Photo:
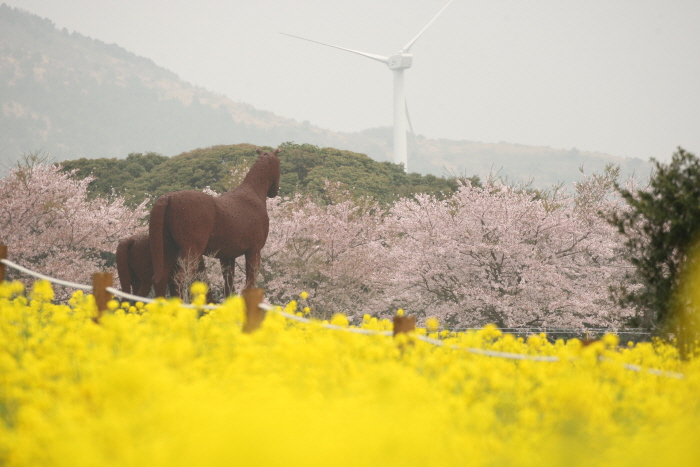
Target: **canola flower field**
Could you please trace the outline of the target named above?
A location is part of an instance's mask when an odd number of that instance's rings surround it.
[[[48,282],[38,281],[30,292],[17,282],[0,284],[0,466],[216,466],[220,465],[267,466],[407,466],[592,466],[700,465],[700,358],[681,362],[674,347],[660,342],[626,345],[611,334],[586,347],[577,339],[549,343],[543,335],[520,340],[491,327],[461,334],[418,329],[416,333],[443,339],[449,346],[436,346],[407,335],[361,335],[285,319],[279,312],[269,311],[261,328],[250,334],[243,334],[244,302],[235,296],[207,314],[182,307],[177,300],[146,305],[111,302],[111,311],[94,323],[94,298],[77,291],[66,305],[52,303],[53,292]],[[558,357],[558,361],[515,360],[475,354],[450,346]],[[391,322],[365,317],[364,329],[391,330]],[[634,364],[642,371],[631,371],[624,364]],[[343,316],[333,320],[343,326]]]

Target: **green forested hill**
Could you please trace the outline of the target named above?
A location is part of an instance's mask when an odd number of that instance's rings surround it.
[[[148,196],[152,199],[170,191],[189,189],[200,190],[208,186],[219,193],[236,186],[240,179],[230,173],[237,168],[241,176],[257,157],[256,146],[248,144],[223,145],[189,151],[170,158],[153,153],[142,154],[134,153],[123,159],[112,158],[88,159],[84,158],[61,163],[65,170],[76,170],[79,177],[96,176],[90,187],[94,195],[108,195],[113,192],[125,196],[130,203],[138,203]],[[400,196],[407,196],[418,192],[435,194],[450,193],[457,188],[457,179],[403,172],[400,166],[387,162],[377,162],[365,155],[331,148],[322,148],[306,144],[283,143],[280,147],[281,171],[280,195],[287,196],[299,192],[320,196],[325,192],[325,181],[339,182],[356,196],[370,196],[382,203],[390,202]],[[474,177],[470,181],[478,184],[478,178]]]

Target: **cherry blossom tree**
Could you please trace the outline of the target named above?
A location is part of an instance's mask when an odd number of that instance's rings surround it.
[[[282,304],[306,290],[314,316],[324,318],[341,311],[357,323],[365,313],[387,317],[402,308],[421,317],[436,316],[448,327],[479,326],[491,322],[503,327],[537,326],[558,327],[620,327],[632,312],[611,301],[608,288],[625,280],[625,273],[631,266],[621,257],[622,240],[616,230],[602,216],[625,207],[613,188],[617,173],[611,167],[602,174],[583,175],[583,181],[574,185],[572,194],[558,188],[548,193],[535,193],[490,181],[482,189],[465,182],[456,193],[446,199],[425,195],[402,199],[386,210],[368,200],[358,200],[328,183],[324,203],[307,197],[269,200],[271,230],[263,254],[260,285],[265,288],[269,299]]]
[[[466,183],[449,199],[441,200],[425,195],[399,201],[392,209],[388,221],[393,234],[389,250],[392,263],[399,265],[392,278],[395,303],[425,316],[436,316],[449,326],[478,326],[491,322],[503,327],[532,326],[579,327],[584,325],[619,326],[630,311],[620,309],[609,297],[608,286],[621,280],[628,265],[619,256],[621,241],[615,230],[598,214],[601,210],[616,209],[620,202],[614,199],[610,179],[601,191],[601,179],[585,178],[575,186],[576,196],[557,190],[545,197],[501,184],[487,183],[482,189]],[[608,172],[607,180],[616,175]]]
[[[8,170],[6,176],[0,179],[0,242],[8,245],[9,259],[38,272],[61,279],[89,284],[93,273],[104,269],[114,270],[109,260],[113,255],[119,239],[130,235],[144,228],[142,220],[147,214],[145,202],[133,209],[125,205],[123,198],[119,197],[88,199],[87,185],[93,180],[90,176],[78,181],[71,173],[62,172],[61,166],[43,163],[34,158],[28,158],[26,163]],[[25,278],[20,275],[13,275],[17,278]],[[10,270],[10,278],[14,273]]]
[[[603,218],[628,209],[613,187],[618,173],[610,166],[604,173],[587,176],[569,192],[561,187],[547,192],[534,192],[492,181],[479,188],[466,180],[448,197],[416,195],[383,207],[367,198],[357,198],[327,181],[321,199],[301,195],[267,200],[271,231],[263,251],[259,282],[270,302],[284,303],[307,291],[313,317],[328,318],[340,311],[357,324],[364,314],[387,318],[401,308],[417,315],[421,321],[432,315],[448,327],[481,326],[490,322],[503,327],[540,326],[552,327],[621,326],[632,313],[609,298],[609,287],[626,283],[630,266],[623,257],[623,237]],[[119,239],[143,230],[144,204],[130,210],[119,196],[87,200],[88,178],[79,181],[51,164],[31,164],[13,169],[0,182],[0,240],[10,246],[10,258],[48,275],[76,281],[89,281],[91,273],[104,268]],[[221,298],[223,285],[218,261],[207,258],[207,278],[215,298]],[[236,289],[240,292],[245,274],[238,265]],[[208,195],[219,195],[206,188]]]
[[[376,203],[366,198],[355,200],[349,193],[326,181],[323,203],[319,203],[306,196],[280,200],[270,206],[271,226],[268,242],[263,252],[263,282],[272,297],[283,301],[296,297],[300,291],[308,292],[308,301],[316,317],[329,318],[335,313],[342,313],[359,322],[364,313],[376,313],[383,310],[381,304],[384,298],[379,277],[388,267],[383,261],[385,250],[381,243],[382,211]]]

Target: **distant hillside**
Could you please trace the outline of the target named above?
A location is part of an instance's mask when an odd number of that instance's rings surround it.
[[[506,143],[493,144],[465,141],[418,139],[418,152],[426,155],[418,159],[413,167],[414,171],[435,173],[431,169],[439,166],[447,168],[448,173],[478,175],[483,181],[488,178],[490,172],[513,181],[521,180],[532,181],[532,185],[538,187],[546,187],[563,182],[568,184],[581,179],[579,168],[583,167],[585,173],[602,172],[606,165],[610,163],[620,166],[622,177],[633,175],[639,179],[647,177],[652,167],[652,163],[636,158],[625,158],[574,149],[567,150]]]
[[[409,138],[409,169],[424,174],[433,174],[439,176],[477,176],[482,180],[487,180],[491,174],[507,179],[512,182],[522,181],[531,181],[534,188],[547,188],[563,182],[570,186],[571,181],[577,181],[581,179],[579,168],[583,167],[586,174],[603,171],[606,165],[610,163],[620,166],[622,178],[633,175],[639,179],[648,176],[652,167],[652,163],[636,158],[625,158],[574,149],[569,150],[507,143],[494,144],[469,141],[459,141],[443,139],[429,139],[417,134],[414,138]],[[348,138],[347,146],[358,152],[364,152],[377,160],[370,147],[384,147],[388,152],[392,142],[392,128],[376,128],[363,131],[356,140]]]
[[[391,161],[391,132],[389,128],[376,128],[357,133],[337,133],[260,110],[182,81],[173,73],[114,44],[109,44],[74,33],[58,30],[50,20],[1,4],[0,10],[0,166],[9,166],[23,154],[42,150],[56,161],[83,158],[124,158],[131,152],[153,152],[170,156],[195,149],[218,145],[247,143],[274,147],[286,142],[337,148],[367,155],[377,161]],[[533,178],[534,186],[546,186],[562,181],[569,183],[580,178],[577,168],[583,164],[588,172],[600,171],[609,161],[621,165],[623,173],[647,174],[650,164],[637,159],[625,159],[599,154],[511,144],[487,144],[465,141],[431,140],[418,135],[409,144],[409,169],[423,174],[480,176],[484,180],[492,169],[512,180]]]
[[[2,103],[0,118],[0,155],[3,161],[15,159],[19,153],[43,149],[58,161],[68,158],[89,157],[124,157],[132,151],[152,151],[171,156],[193,148],[225,143],[277,144],[291,140],[314,140],[320,143],[331,137],[329,132],[276,116],[183,82],[173,73],[157,66],[150,60],[135,55],[113,44],[109,45],[78,34],[59,30],[49,21],[2,4],[0,8],[0,99]]]

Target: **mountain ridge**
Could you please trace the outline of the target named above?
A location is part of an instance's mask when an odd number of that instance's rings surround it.
[[[316,145],[363,153],[378,161],[391,161],[391,128],[372,128],[352,133],[335,132],[277,115],[183,81],[175,73],[118,46],[63,29],[59,31],[51,21],[2,3],[0,10],[0,164],[12,165],[22,154],[43,150],[57,160],[109,157],[125,158],[131,152],[155,152],[171,156],[194,149],[217,145],[246,143],[269,146],[290,142]],[[572,181],[580,177],[578,169],[582,164],[587,172],[600,171],[610,162],[620,165],[623,174],[648,172],[651,165],[638,159],[623,158],[592,152],[520,145],[513,143],[484,143],[462,140],[432,139],[416,135],[409,139],[409,171],[440,176],[452,174],[477,175],[484,179],[492,172],[513,179],[531,179],[537,187]]]

